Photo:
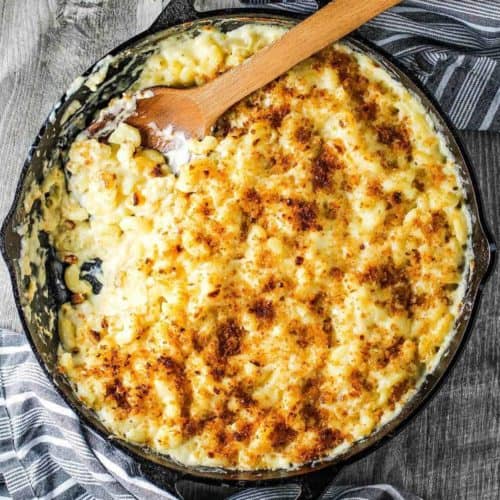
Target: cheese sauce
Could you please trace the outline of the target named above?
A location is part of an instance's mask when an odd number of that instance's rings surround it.
[[[138,130],[121,123],[105,143],[81,135],[71,147],[65,173],[54,170],[42,188],[54,202],[43,205],[42,225],[66,267],[65,280],[72,296],[59,310],[59,364],[84,404],[95,410],[109,431],[131,442],[144,444],[185,464],[209,465],[249,470],[287,468],[335,454],[366,437],[395,415],[442,353],[460,311],[468,265],[470,221],[455,161],[420,101],[374,61],[340,43],[318,53],[241,102],[219,119],[212,135],[200,141],[189,139],[174,172],[160,152],[143,148]],[[249,25],[227,33],[204,28],[194,38],[184,35],[162,41],[131,91],[154,85],[192,86],[209,81],[282,35],[283,29]]]

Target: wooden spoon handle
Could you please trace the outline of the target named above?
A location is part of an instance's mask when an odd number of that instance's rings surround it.
[[[220,76],[211,82],[197,89],[198,100],[208,105],[205,109],[210,110],[210,118],[216,119],[232,105],[285,72],[296,64],[349,33],[376,15],[400,2],[402,0],[335,0],[291,29],[272,45],[261,50],[242,64]],[[213,96],[217,96],[217,100],[213,100]]]

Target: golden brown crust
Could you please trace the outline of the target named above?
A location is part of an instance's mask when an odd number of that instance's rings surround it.
[[[401,92],[383,71],[341,45],[325,50],[235,106],[216,123],[215,136],[191,144],[195,154],[176,179],[154,154],[136,146],[124,167],[116,156],[127,148],[86,141],[76,142],[70,153],[71,189],[80,189],[90,217],[59,225],[56,245],[68,264],[77,267],[95,256],[102,259],[103,292],[95,296],[76,290],[60,315],[66,347],[74,337],[76,352],[61,352],[61,365],[77,386],[80,398],[97,410],[111,429],[129,439],[168,453],[183,462],[250,469],[284,467],[327,456],[370,434],[410,396],[451,330],[459,302],[467,222],[455,169],[415,99]],[[98,195],[81,188],[87,182]],[[74,220],[65,212],[62,221]],[[110,241],[119,247],[108,251]]]

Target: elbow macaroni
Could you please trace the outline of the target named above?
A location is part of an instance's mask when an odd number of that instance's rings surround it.
[[[60,173],[49,185],[54,204],[44,208],[44,224],[60,259],[68,264],[64,277],[72,299],[59,310],[59,363],[83,402],[95,410],[110,431],[130,441],[143,444],[185,463],[243,469],[287,468],[335,454],[375,431],[402,407],[443,352],[461,306],[467,272],[470,221],[455,161],[418,100],[368,57],[338,43],[307,60],[235,106],[219,120],[211,137],[188,141],[191,158],[175,176],[161,153],[142,147],[139,130],[121,123],[105,143],[80,136],[69,152],[67,191]],[[149,58],[133,90],[155,85],[197,86],[234,66],[283,34],[281,29],[249,25],[227,33],[205,27],[194,38],[184,35],[159,42],[158,52]]]

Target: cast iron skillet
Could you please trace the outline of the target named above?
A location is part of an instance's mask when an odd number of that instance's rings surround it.
[[[340,467],[367,454],[389,440],[409,422],[437,390],[463,348],[478,309],[480,295],[494,260],[495,244],[485,228],[477,187],[469,160],[453,129],[435,103],[397,63],[379,49],[355,37],[350,37],[346,40],[354,49],[363,51],[375,59],[421,99],[446,139],[451,150],[458,162],[467,197],[466,201],[473,215],[472,238],[474,261],[470,275],[463,310],[457,321],[456,331],[445,354],[416,394],[405,406],[398,416],[367,439],[355,444],[344,453],[332,459],[310,463],[293,470],[236,472],[204,467],[187,467],[139,446],[127,443],[109,434],[93,413],[78,401],[69,384],[56,370],[56,347],[58,343],[58,334],[50,319],[57,307],[67,299],[67,293],[60,278],[61,267],[48,245],[45,254],[46,284],[40,287],[30,305],[31,315],[27,317],[22,307],[23,284],[18,261],[21,248],[21,239],[16,230],[17,225],[35,216],[24,211],[23,200],[32,183],[39,182],[43,176],[42,167],[45,160],[59,165],[65,161],[65,152],[77,133],[89,124],[95,111],[106,104],[109,98],[120,94],[137,76],[143,61],[151,52],[151,44],[167,35],[183,31],[196,25],[216,24],[222,29],[231,30],[249,21],[290,26],[297,21],[298,15],[277,16],[275,11],[263,9],[248,11],[219,11],[206,17],[195,12],[189,0],[173,0],[147,31],[126,42],[111,52],[112,56],[119,55],[108,70],[108,77],[94,93],[83,87],[60,100],[38,134],[25,162],[16,191],[14,202],[1,230],[1,249],[10,274],[15,300],[24,330],[39,362],[60,394],[86,425],[105,438],[113,440],[114,445],[133,458],[147,478],[172,493],[182,494],[184,487],[203,489],[214,497],[221,498],[235,491],[237,487],[268,486],[280,483],[297,483],[300,487],[300,498],[315,498]],[[67,121],[62,120],[63,114],[74,99],[79,99],[84,105]],[[84,76],[91,74],[95,66],[87,71]],[[43,329],[50,330],[51,335],[44,334]]]

